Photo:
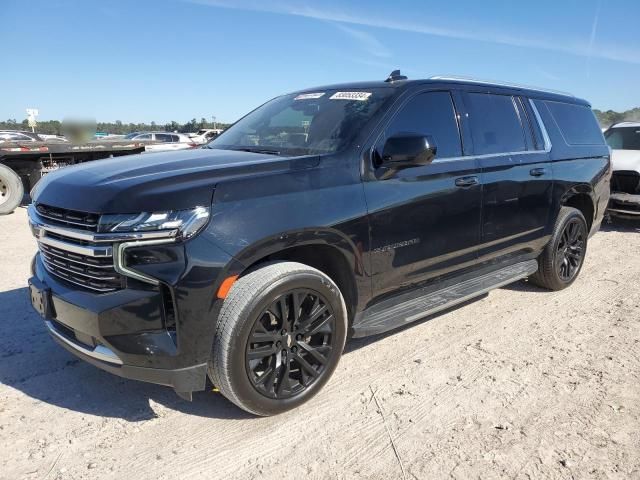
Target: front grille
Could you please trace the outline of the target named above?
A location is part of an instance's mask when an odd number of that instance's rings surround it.
[[[48,225],[42,228],[38,236],[38,243],[41,259],[46,270],[51,274],[61,280],[94,292],[111,292],[125,287],[125,278],[115,270],[112,254],[112,247],[110,243],[100,242],[96,235],[99,218],[97,214],[76,211],[39,204],[34,207],[40,220]]]
[[[54,275],[76,285],[84,287],[94,291],[105,292],[114,291],[123,287],[123,277],[114,270],[112,257],[92,257],[71,252],[42,243],[39,243],[41,258],[47,270]]]
[[[611,180],[611,191],[616,192],[634,194],[640,193],[640,173],[633,171],[614,171]]]
[[[98,214],[81,212],[49,206],[41,204],[37,204],[36,209],[39,215],[47,220],[53,225],[59,225],[59,226],[90,231],[97,231],[99,216]]]

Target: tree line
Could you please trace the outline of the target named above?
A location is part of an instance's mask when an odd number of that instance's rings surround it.
[[[603,128],[607,128],[613,124],[625,121],[631,121],[640,122],[640,107],[638,107],[622,112],[617,112],[612,110],[602,111],[595,109],[593,110],[600,124]]]
[[[207,128],[225,128],[230,125],[218,122],[214,123],[202,118],[198,121],[194,118],[188,122],[184,123],[173,121],[164,124],[155,122],[145,123],[124,123],[119,120],[112,122],[97,122],[95,128],[97,132],[103,132],[113,134],[126,134],[138,131],[166,131],[184,133],[196,132],[200,129]],[[64,123],[56,120],[37,122],[36,132],[44,134],[64,135]],[[20,130],[31,131],[27,119],[17,122],[16,119],[9,119],[5,121],[0,121],[0,130]]]
[[[96,122],[96,131],[114,134],[126,134],[138,131],[166,131],[184,133],[190,133],[205,128],[227,128],[230,124],[208,122],[204,117],[198,121],[194,118],[184,124],[174,121],[163,124],[154,122],[146,123],[124,123],[119,120],[112,122]],[[601,127],[606,128],[616,123],[624,121],[640,121],[640,106],[623,112],[610,110],[604,111],[593,109]],[[52,120],[39,122],[36,129],[37,133],[63,135],[64,129],[63,122]],[[0,130],[31,130],[28,126],[27,118],[18,123],[15,119],[0,121]]]

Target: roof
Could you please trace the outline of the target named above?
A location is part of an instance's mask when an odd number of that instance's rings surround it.
[[[411,85],[424,84],[435,84],[439,85],[446,84],[452,84],[491,87],[514,91],[528,96],[543,97],[554,100],[590,105],[586,100],[578,98],[569,93],[549,89],[503,82],[492,81],[455,76],[435,76],[427,79],[405,80],[400,80],[391,82],[379,81],[374,81],[354,82],[320,86],[297,91],[292,93],[302,93],[315,92],[323,90],[369,89],[374,88],[391,88],[398,89],[407,87]]]
[[[634,128],[636,127],[640,127],[640,122],[623,121],[625,122],[620,122],[612,125],[610,128],[626,127],[630,127]]]

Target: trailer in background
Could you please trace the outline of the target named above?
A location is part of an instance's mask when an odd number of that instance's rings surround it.
[[[14,211],[20,204],[26,191],[30,191],[43,175],[60,168],[90,161],[145,152],[144,143],[127,141],[112,141],[93,141],[81,144],[77,144],[62,142],[32,142],[18,143],[8,142],[0,143],[0,215],[8,214]]]

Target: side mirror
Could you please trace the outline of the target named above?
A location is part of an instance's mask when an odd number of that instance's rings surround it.
[[[388,138],[385,143],[382,154],[382,165],[392,168],[399,168],[424,165],[430,164],[436,156],[437,148],[432,137],[428,136],[413,134],[401,134]]]

